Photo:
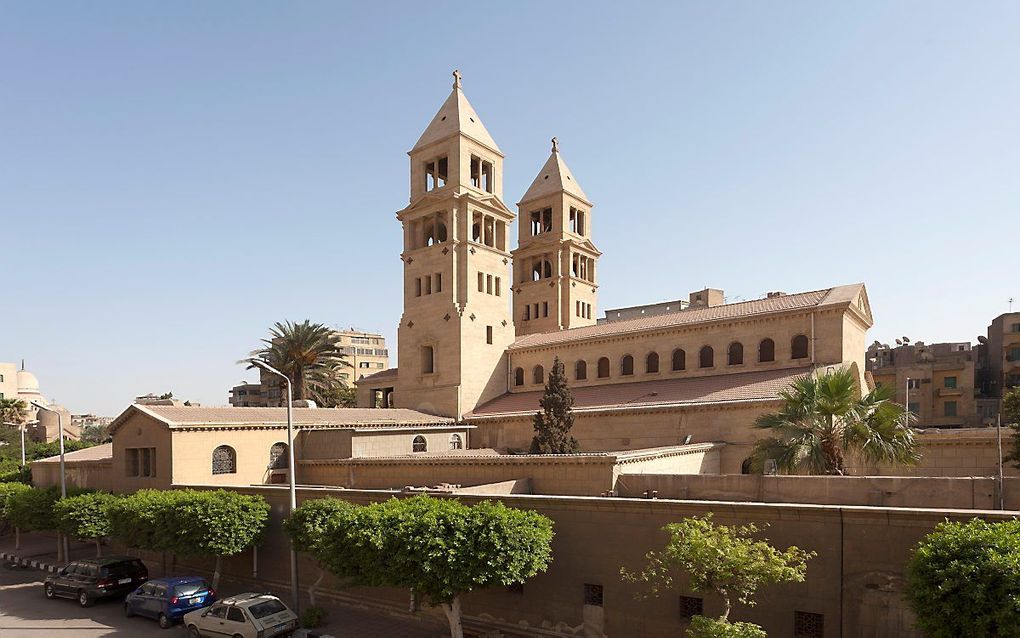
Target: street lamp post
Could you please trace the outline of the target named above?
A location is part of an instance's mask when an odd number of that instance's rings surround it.
[[[246,360],[251,365],[283,379],[286,385],[287,399],[287,443],[289,490],[289,515],[292,515],[297,506],[296,499],[296,474],[293,439],[293,401],[291,380],[288,376],[259,359],[251,358]],[[297,553],[291,541],[290,557],[292,600],[295,613],[299,613],[300,603],[299,599]]]
[[[25,438],[26,434],[26,429],[28,425],[38,423],[38,421],[31,421],[33,422],[20,423],[4,422],[4,425],[18,428],[20,433],[21,453],[21,465],[23,468],[26,464],[26,442]]]
[[[67,495],[65,465],[65,457],[64,432],[61,412],[36,401],[30,403],[39,410],[49,412],[56,414],[58,422],[58,432],[60,456],[59,469],[60,475],[61,499],[65,499]],[[70,560],[69,555],[69,544],[66,535],[61,535],[62,539],[62,545],[57,546],[63,548],[63,553],[65,560]]]

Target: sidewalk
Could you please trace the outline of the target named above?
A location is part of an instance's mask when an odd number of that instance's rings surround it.
[[[338,638],[444,638],[450,635],[445,623],[424,615],[409,616],[321,599],[320,605],[328,611],[326,625],[310,631],[309,635],[334,636]],[[0,560],[54,573],[61,565],[56,562],[56,535],[44,533],[22,533],[20,550],[15,550],[15,539],[13,534],[0,536]],[[226,594],[252,590],[272,592],[272,587],[254,580],[223,577],[220,584],[220,591]],[[90,543],[80,543],[72,541],[70,545],[71,560],[95,556],[95,545]],[[160,576],[160,564],[149,561],[146,564],[152,577]],[[283,600],[287,601],[287,592],[277,592]]]

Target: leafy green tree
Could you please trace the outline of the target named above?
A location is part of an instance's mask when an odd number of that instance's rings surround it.
[[[28,415],[28,406],[24,400],[13,398],[0,398],[0,423],[7,424],[22,424],[26,422]]]
[[[326,400],[336,388],[346,385],[339,375],[342,369],[349,367],[338,340],[333,330],[323,324],[313,323],[306,319],[302,323],[276,322],[270,332],[270,337],[263,340],[264,346],[251,352],[251,356],[259,358],[286,375],[291,380],[294,400]]]
[[[10,498],[7,508],[7,512],[10,522],[22,531],[41,531],[57,529],[53,511],[54,505],[60,498],[60,490],[56,487],[42,488],[35,488],[28,490],[15,492]]]
[[[664,549],[647,553],[645,570],[634,573],[622,567],[621,574],[625,581],[647,585],[648,589],[638,596],[658,596],[673,589],[678,573],[686,573],[689,578],[689,586],[693,591],[713,593],[723,598],[723,612],[717,620],[693,623],[688,633],[693,638],[708,638],[716,636],[765,636],[757,625],[728,622],[733,600],[754,607],[757,590],[764,585],[789,582],[804,582],[806,574],[807,561],[816,555],[792,546],[782,552],[771,546],[767,540],[756,540],[759,528],[753,524],[738,526],[715,525],[709,513],[703,517],[693,517],[667,525],[662,529],[670,536]],[[756,627],[761,634],[754,633]]]
[[[1012,450],[1005,460],[1013,461],[1015,467],[1020,468],[1020,387],[1015,387],[1004,393],[1002,400],[1002,419],[1003,425],[1008,425],[1013,431],[1012,446]]]
[[[402,587],[442,608],[448,618],[452,638],[463,638],[461,615],[461,596],[477,589],[521,583],[547,568],[551,558],[552,520],[535,512],[509,508],[500,503],[486,501],[469,507],[456,500],[417,496],[409,499],[392,499],[341,513],[328,527],[325,536],[313,545],[319,561],[335,574],[359,585]]]
[[[915,612],[919,628],[930,638],[977,638],[1001,636],[1020,636],[1020,564],[1020,519],[994,523],[975,518],[968,522],[942,522],[916,546],[907,565],[906,599]]]
[[[215,556],[213,587],[218,589],[220,577],[222,557],[236,555],[259,542],[267,523],[270,507],[263,497],[223,490],[209,491],[179,490],[177,494],[173,509],[166,517],[168,525],[167,532],[172,535],[171,550],[182,556]]]
[[[291,539],[295,550],[305,552],[318,557],[317,545],[324,536],[332,523],[346,527],[346,522],[360,509],[355,504],[335,498],[324,498],[306,501],[294,511],[292,516],[284,521],[284,528]],[[320,562],[320,574],[308,591],[311,606],[316,606],[315,593],[325,576],[325,572]]]
[[[530,448],[532,454],[566,454],[579,452],[578,441],[568,434],[573,426],[572,407],[574,403],[574,398],[568,386],[564,366],[557,356],[553,364],[540,404],[542,411],[536,413],[533,422],[535,433]]]
[[[870,463],[916,464],[920,459],[909,412],[893,401],[895,389],[881,385],[862,397],[858,397],[858,382],[850,367],[823,375],[807,375],[795,381],[789,389],[779,392],[785,404],[778,412],[761,415],[756,421],[755,427],[773,433],[770,437],[758,441],[751,456],[751,469],[762,471],[766,459],[774,459],[780,471],[791,472],[805,471],[811,474],[846,475],[846,457],[850,455]]]
[[[321,388],[314,393],[316,403],[319,407],[332,408],[346,408],[357,407],[357,395],[356,388],[349,386],[343,385],[339,382]]]
[[[0,483],[0,533],[4,533],[8,527],[14,527],[16,535],[16,549],[20,549],[20,531],[9,516],[10,505],[15,494],[33,489],[29,485],[17,482],[12,482],[8,483]]]
[[[691,638],[767,638],[767,633],[757,624],[745,622],[731,622],[725,620],[697,615],[692,617],[686,633]]]
[[[109,510],[111,505],[119,499],[111,493],[93,492],[71,497],[55,502],[53,506],[55,520],[57,529],[71,537],[86,541],[90,540],[95,543],[97,556],[101,556],[101,539],[110,535],[111,530]]]

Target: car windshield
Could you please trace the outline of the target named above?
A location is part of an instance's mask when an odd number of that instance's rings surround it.
[[[250,613],[254,618],[259,619],[274,614],[278,613],[287,609],[285,605],[278,600],[268,600],[268,601],[256,604],[249,607],[248,609]]]
[[[144,570],[142,563],[136,560],[115,563],[102,567],[101,574],[104,577],[115,577],[119,578],[138,574]]]
[[[173,595],[181,597],[191,596],[199,592],[203,592],[209,590],[210,588],[209,584],[204,580],[199,580],[191,582],[176,585],[173,590]]]

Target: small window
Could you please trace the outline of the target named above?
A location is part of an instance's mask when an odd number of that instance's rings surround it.
[[[599,607],[603,606],[603,585],[586,583],[584,585],[584,601],[585,605],[599,606]]]
[[[415,278],[415,296],[420,297],[422,294],[422,282],[421,278]]]
[[[621,361],[621,376],[629,376],[634,374],[634,358],[630,355],[625,355]]]
[[[422,373],[427,374],[434,373],[435,369],[434,360],[434,351],[433,346],[427,345],[421,347],[421,365]]]
[[[229,607],[227,613],[227,619],[234,622],[246,623],[247,622],[244,614],[240,608],[234,607]]]
[[[538,384],[544,383],[544,369],[540,364],[533,369],[533,383]]]
[[[957,401],[946,401],[944,404],[944,417],[957,417]]]
[[[957,376],[948,376],[944,378],[944,387],[948,389],[957,389]]]
[[[803,335],[797,335],[792,339],[791,346],[791,359],[804,359],[809,357],[809,341],[807,336]]]
[[[484,292],[485,284],[485,275],[481,272],[477,272],[477,282],[478,292]]]
[[[548,302],[542,302],[543,310],[543,317],[548,317],[548,311],[549,309]]]
[[[575,380],[586,380],[587,376],[587,366],[586,361],[582,360],[578,360],[575,365]]]
[[[490,345],[493,344],[493,326],[486,326],[486,343]]]
[[[449,445],[451,450],[459,450],[463,449],[463,441],[460,434],[455,433],[450,435],[449,441]]]
[[[514,372],[514,381],[516,386],[520,386],[524,385],[525,374],[523,368],[517,367]]]
[[[672,371],[681,371],[685,370],[686,360],[686,354],[684,350],[678,348],[672,352]]]
[[[824,638],[824,618],[823,614],[795,611],[794,614],[794,638]]]
[[[492,275],[486,275],[486,294],[493,294],[493,279]]]
[[[212,474],[233,474],[237,472],[236,463],[236,453],[234,449],[227,445],[221,445],[214,450],[212,457]]]
[[[709,368],[714,367],[714,349],[710,346],[705,346],[701,348],[699,355],[699,368]]]
[[[921,385],[921,378],[908,378],[907,385],[908,389],[920,389]]]
[[[501,296],[501,277],[496,276],[495,281],[495,295],[497,296]]]
[[[732,342],[728,349],[728,365],[739,365],[743,364],[743,345],[739,342]]]
[[[412,444],[412,452],[416,453],[427,452],[427,442],[424,436],[418,435],[413,438]]]
[[[526,321],[530,320],[530,303],[529,305],[525,305],[523,315],[523,320]]]
[[[659,355],[655,352],[651,352],[646,357],[646,373],[659,373]]]
[[[759,362],[771,362],[775,360],[775,342],[770,338],[766,338],[761,341],[759,345]]]
[[[603,357],[598,360],[597,365],[597,374],[598,378],[608,378],[610,375],[610,362],[608,358]]]
[[[441,273],[436,273],[434,276],[435,283],[434,284],[434,292],[438,293],[442,291],[442,277]]]
[[[703,615],[703,599],[699,597],[683,596],[679,596],[679,606],[680,618],[688,620],[696,615]]]

